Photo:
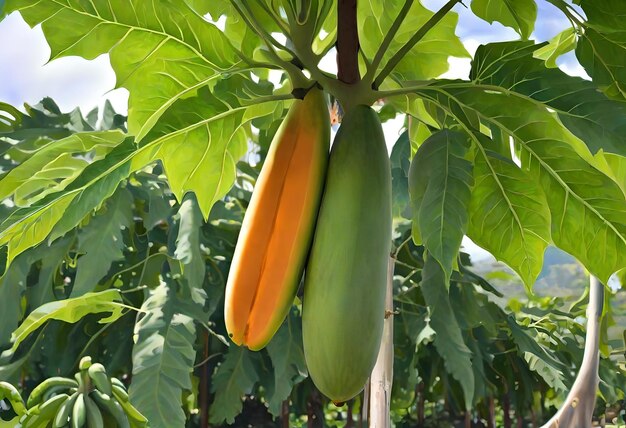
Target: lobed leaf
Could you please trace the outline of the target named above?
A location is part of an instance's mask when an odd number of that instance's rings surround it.
[[[496,126],[512,137],[521,148],[522,164],[537,179],[546,195],[551,214],[551,238],[557,246],[575,256],[595,275],[606,282],[610,275],[626,266],[626,201],[620,188],[611,178],[594,166],[596,162],[582,142],[572,134],[544,107],[514,93],[469,83],[445,83],[423,91],[428,97],[437,100],[441,106],[454,115],[479,144],[484,144],[474,120],[478,117],[481,122]],[[543,240],[549,241],[549,236],[541,236]]]
[[[523,39],[528,39],[533,31],[537,15],[537,6],[534,0],[472,0],[471,5],[471,10],[479,17],[492,24],[497,21],[503,25],[512,28],[521,35]]]
[[[422,243],[430,255],[440,263],[445,273],[445,279],[448,284],[468,223],[468,212],[473,183],[472,164],[467,158],[469,146],[467,135],[445,129],[432,134],[421,145],[412,161],[409,176],[409,190],[411,195],[413,240],[418,245]]]
[[[503,42],[484,45],[478,48],[472,64],[471,79],[481,85],[494,85],[520,94],[548,106],[556,112],[562,124],[583,141],[592,153],[602,150],[608,152],[626,155],[626,103],[611,99],[599,91],[595,83],[576,77],[570,76],[557,69],[547,69],[542,61],[533,57],[541,50],[540,45],[535,45],[531,42]]]
[[[183,408],[182,394],[184,390],[191,390],[191,375],[196,354],[194,348],[196,331],[193,319],[181,310],[181,303],[177,298],[175,290],[168,284],[163,283],[150,292],[150,296],[144,302],[141,309],[145,314],[135,325],[136,342],[132,351],[133,377],[129,392],[131,402],[150,422],[150,426],[157,428],[176,426],[184,426],[186,418]]]
[[[91,291],[109,271],[112,263],[123,259],[125,245],[123,237],[123,231],[132,224],[133,218],[132,208],[133,200],[129,192],[125,190],[118,190],[107,202],[105,206],[98,215],[91,219],[88,225],[80,229],[78,236],[78,246],[77,251],[82,254],[77,262],[75,282],[72,289],[71,296],[76,297]]]
[[[394,78],[402,80],[417,80],[433,78],[445,73],[448,69],[448,56],[465,57],[470,56],[455,33],[458,16],[455,12],[449,12],[440,22],[429,31],[421,41],[416,44],[400,62],[391,74]],[[372,59],[404,4],[403,0],[373,0],[357,2],[357,18],[361,25],[359,29],[359,36],[360,46],[367,58]],[[412,5],[397,33],[383,57],[381,67],[414,35],[416,30],[426,23],[434,13],[424,7],[421,2],[416,1]]]
[[[215,393],[215,397],[211,407],[209,416],[210,422],[218,424],[225,422],[231,424],[235,421],[235,417],[240,414],[243,406],[242,397],[251,391],[253,386],[259,379],[253,362],[254,354],[246,348],[231,345],[224,359],[220,364],[214,374],[212,380],[211,390]]]
[[[460,383],[463,393],[466,409],[470,409],[473,401],[475,385],[474,372],[472,366],[472,353],[463,340],[463,335],[451,306],[448,291],[448,285],[445,278],[445,273],[441,266],[434,258],[428,257],[425,262],[422,273],[421,290],[426,303],[430,310],[430,326],[435,332],[434,344],[439,354],[444,359],[446,370]]]
[[[301,321],[301,317],[291,312],[290,314],[267,346],[268,353],[272,362],[274,379],[274,384],[268,402],[269,411],[275,416],[281,416],[282,404],[284,400],[288,399],[295,385],[305,379],[308,375],[304,354],[302,340]]]
[[[11,348],[11,352],[15,352],[22,341],[49,320],[58,320],[70,323],[76,323],[85,316],[92,314],[110,313],[110,315],[100,320],[100,323],[108,323],[113,322],[123,315],[123,309],[128,307],[121,303],[122,299],[120,292],[115,289],[110,289],[101,292],[89,293],[79,297],[55,301],[44,304],[33,311],[28,316],[11,335],[11,340],[13,344]]]

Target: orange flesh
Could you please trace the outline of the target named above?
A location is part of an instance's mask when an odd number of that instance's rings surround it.
[[[246,345],[251,349],[260,349],[266,344],[278,328],[292,302],[294,293],[299,281],[310,238],[318,207],[328,146],[320,137],[320,129],[325,129],[323,124],[316,123],[316,119],[309,109],[294,106],[297,110],[286,118],[284,128],[278,131],[278,141],[274,141],[260,175],[245,217],[229,275],[226,293],[225,317],[227,329],[234,343]]]

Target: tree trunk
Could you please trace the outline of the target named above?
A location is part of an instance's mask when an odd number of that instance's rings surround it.
[[[512,428],[512,423],[510,415],[510,398],[508,392],[503,396],[502,406],[503,406],[504,419],[503,417],[504,428]]]
[[[209,424],[208,422],[209,412],[209,399],[208,395],[209,389],[209,382],[210,382],[208,369],[209,365],[207,360],[209,353],[209,343],[210,337],[206,331],[203,338],[204,345],[203,356],[205,363],[200,368],[200,382],[199,389],[200,425],[201,428],[208,428]]]
[[[390,257],[388,263],[386,299],[383,330],[381,343],[377,360],[370,378],[370,403],[369,401],[370,428],[391,428],[390,405],[393,376],[393,359],[394,355],[393,344],[393,276],[395,264],[395,259]]]
[[[465,420],[464,427],[467,428],[471,428],[471,414],[469,410],[468,409],[465,413]]]
[[[489,414],[487,423],[487,427],[490,428],[495,428],[495,421],[496,417],[495,413],[495,401],[493,397],[494,396],[490,396],[488,401],[489,405]]]
[[[346,423],[345,428],[354,428],[353,411],[354,400],[350,400],[346,403],[347,407],[347,419]]]
[[[285,428],[289,428],[290,424],[289,417],[290,413],[289,404],[289,399],[283,401],[282,406],[281,413],[281,417],[282,427]]]
[[[577,377],[563,405],[557,412],[542,428],[550,428],[565,427],[572,428],[587,428],[591,426],[598,385],[599,349],[600,323],[602,315],[604,299],[604,286],[597,278],[590,276],[590,283],[589,302],[587,308],[587,328],[583,360]]]
[[[417,390],[419,395],[418,398],[417,415],[418,423],[420,426],[424,424],[425,418],[425,391],[424,393],[425,386],[423,381],[418,384]]]

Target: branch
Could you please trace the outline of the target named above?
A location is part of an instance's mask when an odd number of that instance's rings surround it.
[[[395,37],[401,25],[413,4],[413,0],[406,0],[404,5],[398,14],[384,38],[376,53],[371,65],[368,70],[365,80],[374,80],[374,76],[384,55],[387,51],[392,41]]]
[[[338,14],[337,53],[338,79],[347,84],[353,84],[358,82],[360,78],[358,63],[358,55],[359,45],[357,21],[357,15],[356,0],[338,0],[338,6],[337,10]]]
[[[373,88],[376,89],[381,85],[384,80],[405,56],[436,24],[440,22],[451,9],[462,0],[449,0],[446,4],[429,19],[413,36],[398,52],[396,52],[376,78],[373,84]]]

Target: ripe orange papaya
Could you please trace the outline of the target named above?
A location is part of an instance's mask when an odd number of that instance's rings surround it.
[[[224,316],[228,333],[234,344],[246,346],[252,350],[262,349],[270,340],[278,329],[289,311],[302,275],[311,242],[319,207],[328,160],[330,140],[330,128],[329,113],[324,94],[320,89],[312,88],[303,99],[294,101],[274,138],[254,189],[250,203],[245,214],[232,262],[226,287]]]
[[[377,115],[369,106],[357,106],[346,113],[332,146],[324,192],[305,276],[303,303],[303,339],[305,358],[311,378],[320,391],[336,403],[346,402],[362,390],[375,364],[380,345],[385,311],[387,269],[391,245],[392,222],[390,162],[381,125]]]

